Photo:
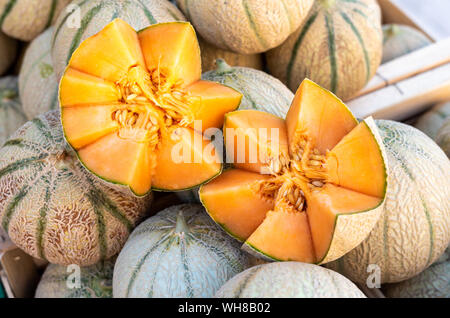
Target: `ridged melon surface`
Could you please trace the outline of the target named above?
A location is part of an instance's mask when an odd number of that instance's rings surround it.
[[[386,284],[383,288],[383,292],[387,297],[396,298],[450,298],[450,249],[448,248],[441,258],[432,265],[426,270],[418,275],[406,281],[394,284]]]
[[[431,138],[435,140],[437,132],[441,127],[446,119],[450,117],[450,102],[441,103],[436,105],[430,110],[426,112],[423,116],[422,115],[414,126],[426,134]]]
[[[54,28],[50,27],[44,32],[32,41],[26,51],[19,75],[19,91],[23,109],[29,121],[41,114],[59,107],[58,96],[58,85],[52,64],[51,53],[50,47]]]
[[[11,76],[0,78],[0,147],[6,141],[9,136],[15,132],[19,127],[23,125],[26,121],[19,98],[18,86],[17,81],[17,77]]]
[[[256,266],[249,269],[237,275],[230,280],[216,293],[216,297],[221,298],[365,298],[365,295],[349,280],[340,274],[316,265],[297,262],[284,262],[282,263],[274,263]]]
[[[86,267],[81,267],[79,272],[80,276],[77,277],[78,272],[66,266],[52,264],[48,265],[40,281],[35,293],[35,298],[112,298],[112,281],[115,259],[112,260],[102,261],[94,265]],[[79,282],[80,286],[70,286],[68,283],[74,284]]]
[[[173,4],[166,0],[144,0],[134,1],[112,0],[76,0],[72,2],[80,8],[81,22],[80,28],[69,27],[68,22],[73,20],[79,11],[62,12],[55,24],[55,32],[52,41],[52,58],[57,80],[61,78],[73,52],[75,51],[82,41],[102,30],[105,26],[116,18],[120,18],[127,22],[136,30],[140,30],[153,24],[165,22],[178,21],[184,21],[185,19],[183,15]]]
[[[206,0],[177,0],[178,5],[195,27],[198,32],[209,42],[223,49],[244,54],[250,54],[264,52],[279,45],[300,26],[312,5],[314,0],[236,0],[232,1],[220,0],[216,1]]]
[[[295,91],[304,78],[308,78],[334,93],[343,100],[349,99],[358,91],[363,88],[374,75],[381,61],[382,51],[382,37],[380,8],[375,0],[317,0],[301,27],[294,33],[280,46],[266,53],[270,73],[278,78],[292,90]]]
[[[424,134],[411,126],[391,121],[378,120],[377,124],[386,149],[390,170],[386,201],[384,207],[384,212],[374,229],[363,243],[338,260],[326,265],[359,283],[365,283],[370,274],[367,270],[370,264],[378,265],[381,271],[380,283],[392,283],[402,281],[417,275],[429,266],[440,257],[450,242],[450,161],[441,149],[429,138]]]
[[[450,158],[450,118],[447,118],[437,133],[436,137],[436,141],[438,145],[442,148],[448,157]]]
[[[58,15],[72,0],[41,0],[37,1],[23,0],[2,0],[0,3],[0,26],[2,31],[12,37],[25,41],[31,41],[45,29],[53,23]]]
[[[422,48],[432,43],[430,39],[424,34],[418,30],[407,25],[395,24],[383,25],[383,54],[382,63],[388,62],[396,58]]]
[[[229,279],[249,266],[250,257],[242,252],[237,244],[210,219],[201,205],[185,205],[174,206],[166,209],[142,223],[133,233],[118,257],[114,271],[113,286],[114,298],[129,297],[133,298],[174,297],[212,297],[219,288]]]
[[[145,215],[151,197],[137,198],[121,188],[107,185],[84,169],[68,147],[64,139],[60,122],[60,117],[58,111],[51,111],[27,123],[14,133],[0,150],[0,223],[15,244],[33,257],[47,260],[51,263],[64,265],[75,264],[86,266],[94,264],[101,260],[110,258],[119,252],[136,223]]]
[[[3,75],[15,60],[18,46],[16,41],[15,40],[10,38],[1,32],[0,33],[0,75]]]

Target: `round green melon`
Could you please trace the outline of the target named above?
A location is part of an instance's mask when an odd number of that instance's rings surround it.
[[[316,0],[308,16],[298,30],[291,35],[283,44],[276,48],[267,52],[267,62],[270,73],[278,78],[289,87],[292,91],[296,91],[303,80],[308,78],[334,93],[343,100],[348,100],[367,84],[374,75],[381,61],[382,55],[382,36],[380,8],[376,0]]]
[[[316,265],[296,262],[280,262],[256,266],[249,269],[237,275],[230,280],[216,293],[216,297],[221,298],[325,298],[365,298],[365,295],[349,280],[343,276],[331,270]]]
[[[25,54],[19,74],[19,88],[20,98],[22,102],[22,107],[28,119],[30,120],[47,111],[59,108],[58,95],[58,86],[52,65],[51,52],[50,48],[53,31],[53,26],[44,32],[32,41]]]
[[[295,95],[282,83],[277,79],[262,71],[246,67],[231,67],[224,59],[216,59],[216,69],[203,74],[201,79],[217,82],[232,88],[243,94],[239,110],[254,109],[271,113],[281,118],[285,118]],[[199,203],[198,191],[199,187],[187,191],[177,192],[177,196],[184,202]]]
[[[440,129],[438,131],[435,139],[437,143],[444,151],[449,158],[450,158],[450,118],[447,118],[444,122]]]
[[[412,278],[403,282],[392,284],[387,284],[383,287],[383,291],[386,296],[392,298],[450,298],[450,248],[447,248],[446,252],[439,258],[437,262],[430,266],[427,270]]]
[[[14,133],[0,150],[0,224],[15,244],[31,256],[47,260],[51,263],[64,265],[75,264],[82,266],[92,265],[103,259],[108,259],[117,254],[125,243],[129,234],[136,224],[145,214],[152,197],[136,198],[128,188],[110,185],[89,173],[79,162],[66,143],[62,131],[59,112],[51,111],[28,122]]]
[[[52,58],[57,80],[61,78],[68,63],[73,53],[85,39],[96,34],[100,31],[109,23],[117,18],[124,20],[136,30],[141,30],[150,25],[163,22],[184,21],[185,19],[183,15],[173,4],[166,0],[141,0],[137,1],[121,0],[74,0],[72,3],[78,6],[79,11],[74,10],[69,12],[62,12],[55,23],[55,30],[52,41]],[[73,20],[77,17],[78,11],[81,15],[80,28],[71,26]]]
[[[48,265],[39,283],[35,294],[35,298],[112,298],[112,281],[115,259],[102,261],[94,265],[86,267],[80,267],[77,269],[65,266],[52,264]]]
[[[11,76],[7,76],[9,77],[0,78],[0,147],[5,142],[7,138],[16,131],[19,127],[23,125],[26,121],[19,98],[17,79],[17,77]]]
[[[424,34],[418,30],[407,25],[395,24],[387,24],[382,26],[383,32],[383,54],[382,63],[388,62],[394,59],[424,47],[432,43],[430,39]]]
[[[435,139],[438,131],[441,127],[446,119],[450,116],[450,101],[445,103],[441,103],[436,105],[430,110],[420,117],[415,126],[417,128],[427,134],[430,138]]]
[[[10,38],[1,32],[0,33],[0,75],[3,75],[13,63],[16,57],[18,46],[18,42],[13,39]]]
[[[392,283],[402,281],[417,275],[428,267],[440,257],[450,242],[450,161],[438,145],[423,133],[413,127],[393,121],[379,120],[377,124],[387,152],[389,170],[387,194],[383,214],[375,227],[364,242],[337,261],[327,264],[329,268],[336,270],[354,281],[364,284],[375,277],[371,274],[376,274],[375,268],[368,265],[375,265],[379,267],[380,283]]]
[[[113,281],[113,293],[115,298],[192,297],[212,297],[215,293],[227,280],[247,268],[250,264],[250,257],[240,250],[240,246],[211,220],[201,205],[195,204],[183,204],[168,208],[148,219],[136,228],[120,253],[115,266]]]
[[[45,29],[53,23],[58,15],[72,0],[2,0],[0,3],[0,27],[3,32],[11,37],[19,39],[23,41],[31,41]]]

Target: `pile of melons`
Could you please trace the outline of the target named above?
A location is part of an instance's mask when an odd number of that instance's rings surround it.
[[[431,43],[425,35],[404,25],[381,26],[381,11],[376,0],[195,0],[133,0],[17,0],[0,2],[0,214],[0,233],[34,258],[48,262],[35,297],[367,297],[369,289],[381,287],[388,297],[450,297],[449,246],[450,238],[450,104],[437,105],[417,123],[417,128],[390,120],[357,119],[344,103],[367,84],[381,64]],[[81,266],[81,284],[73,290],[67,286],[69,264]],[[161,192],[175,192],[179,198],[163,205]],[[167,207],[158,212],[152,206]]]

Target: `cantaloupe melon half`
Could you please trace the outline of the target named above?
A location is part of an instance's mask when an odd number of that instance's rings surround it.
[[[137,195],[145,195],[150,189],[174,191],[195,187],[218,175],[222,168],[221,158],[216,154],[213,144],[201,134],[208,128],[222,128],[224,114],[239,107],[242,95],[236,91],[220,84],[201,80],[201,63],[199,47],[194,29],[189,23],[179,22],[153,25],[137,33],[124,21],[116,19],[97,34],[84,41],[74,53],[60,83],[60,98],[62,123],[67,141],[74,148],[85,167],[98,176],[108,181],[128,186]]]
[[[234,169],[228,170],[214,180],[200,188],[200,198],[212,218],[228,232],[242,242],[245,249],[271,260],[296,261],[322,264],[337,259],[361,243],[374,227],[381,213],[387,186],[387,169],[384,148],[373,120],[369,118],[358,123],[348,108],[334,95],[309,80],[304,80],[297,92],[285,121],[267,113],[249,110],[231,112],[226,115],[224,127],[227,152],[239,153],[249,151],[252,144],[254,149],[267,149],[254,163],[244,162],[234,163]],[[255,133],[265,127],[271,131],[275,127],[281,130],[276,135],[279,139],[276,143],[273,133]],[[247,161],[251,156],[240,154]],[[278,151],[274,151],[274,145],[279,145]],[[236,145],[240,138],[242,147]]]

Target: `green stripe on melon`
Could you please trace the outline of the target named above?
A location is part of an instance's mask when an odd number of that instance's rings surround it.
[[[74,10],[70,12],[63,12],[58,18],[55,25],[55,31],[52,41],[52,51],[53,65],[55,69],[56,77],[59,80],[62,76],[69,60],[82,41],[100,31],[109,23],[116,18],[121,18],[129,24],[136,30],[140,30],[153,24],[157,23],[177,21],[184,21],[185,19],[182,13],[172,4],[168,1],[156,0],[139,0],[133,1],[111,0],[75,0],[72,3],[78,6],[80,11]],[[77,16],[79,12],[81,16],[80,28],[70,27],[70,25]]]
[[[21,126],[27,121],[24,114],[22,108],[19,98],[18,86],[17,81],[17,77],[11,76],[0,78],[0,146],[4,144],[7,139]]]
[[[112,298],[112,281],[115,259],[114,259],[103,261],[91,266],[85,267],[80,267],[79,270],[75,267],[70,267],[52,264],[48,265],[39,283],[35,293],[35,298]],[[68,285],[73,283],[75,286]],[[80,285],[76,286],[77,282]]]
[[[433,263],[443,252],[450,242],[450,177],[450,161],[441,149],[427,136],[411,126],[391,121],[382,121],[376,121],[387,152],[389,168],[389,174],[387,194],[383,214],[374,229],[363,243],[338,260],[326,265],[340,272],[354,281],[364,284],[371,274],[367,272],[369,265],[374,264],[380,267],[381,272],[380,283],[390,283],[402,281],[415,276]]]
[[[31,41],[54,22],[56,17],[72,0],[41,0],[37,1],[23,0],[4,0],[0,2],[0,27],[3,32],[11,37],[19,39],[23,41]]]
[[[255,266],[237,275],[230,280],[216,293],[216,297],[221,298],[325,298],[365,298],[365,295],[349,280],[337,273],[319,266],[310,264],[295,262],[281,262]]]
[[[16,131],[0,150],[0,192],[2,196],[0,203],[0,217],[1,225],[16,245],[32,256],[45,259],[52,263],[65,265],[74,264],[85,266],[94,264],[100,260],[110,258],[119,252],[135,224],[145,215],[151,197],[137,198],[125,189],[108,185],[85,170],[67,146],[63,136],[58,111],[51,111],[27,123]]]
[[[212,297],[215,293],[227,280],[247,268],[250,264],[251,258],[240,250],[238,244],[218,227],[208,216],[201,205],[193,204],[185,204],[171,207],[164,210],[142,223],[131,235],[125,246],[119,255],[114,269],[113,288],[114,297],[145,297]]]
[[[50,46],[53,32],[53,28],[49,28],[35,39],[31,43],[26,51],[19,75],[19,90],[23,109],[28,119],[32,119],[45,112],[59,108],[58,95],[58,84],[56,80],[52,63]]]
[[[346,1],[342,0],[317,0],[299,29],[290,36],[282,45],[267,52],[266,56],[270,72],[288,86],[292,91],[296,91],[303,79],[308,78],[333,92],[342,99],[348,99],[365,86],[368,81],[372,78],[381,61],[382,49],[382,36],[380,18],[380,9],[375,0]]]

